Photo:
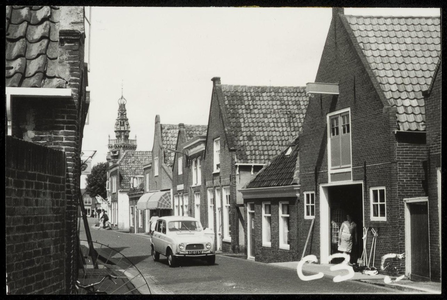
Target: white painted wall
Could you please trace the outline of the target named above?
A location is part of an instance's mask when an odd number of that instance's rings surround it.
[[[122,190],[118,191],[118,229],[123,230],[129,230],[130,226],[129,227],[130,222],[129,217],[130,212],[129,207],[129,198],[127,194],[127,190],[126,192],[122,192],[120,191]]]

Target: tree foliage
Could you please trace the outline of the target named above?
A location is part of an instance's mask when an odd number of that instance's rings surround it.
[[[105,199],[107,198],[106,184],[107,178],[107,173],[108,163],[99,163],[92,168],[91,173],[87,176],[86,181],[87,185],[86,188],[86,192],[90,197],[94,197],[99,195]]]

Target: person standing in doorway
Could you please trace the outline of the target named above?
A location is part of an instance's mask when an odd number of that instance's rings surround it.
[[[356,223],[352,221],[352,219],[350,215],[346,215],[346,220],[341,224],[339,233],[338,242],[338,251],[351,255],[351,253],[353,249],[353,245],[357,245],[357,227]]]

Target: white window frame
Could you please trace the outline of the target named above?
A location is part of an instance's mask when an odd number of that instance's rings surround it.
[[[193,159],[192,162],[191,166],[192,174],[192,184],[193,186],[197,185],[197,159]]]
[[[223,240],[229,242],[231,242],[231,232],[230,211],[231,206],[230,199],[230,189],[228,186],[222,188],[222,192],[223,210]]]
[[[135,218],[134,220],[135,214],[135,206],[131,206],[130,209],[130,227],[135,227]]]
[[[182,175],[183,173],[183,157],[181,156],[179,156],[177,160],[177,167],[178,175]]]
[[[281,249],[290,250],[290,239],[287,244],[286,242],[285,244],[283,236],[285,230],[284,225],[283,219],[287,218],[288,220],[288,224],[287,233],[286,233],[288,237],[289,240],[290,223],[290,205],[288,201],[283,201],[279,202],[279,248]],[[283,205],[287,205],[288,207],[288,212],[286,213],[283,212]]]
[[[327,160],[328,165],[329,175],[336,173],[342,173],[351,172],[351,180],[352,178],[352,125],[351,112],[350,108],[346,108],[338,111],[327,114],[327,148],[328,162]],[[343,165],[339,167],[332,167],[332,155],[331,150],[332,152],[331,137],[331,121],[335,116],[339,116],[347,114],[349,117],[350,151],[350,165]],[[341,117],[338,123],[339,128],[338,135],[342,135],[343,133],[342,122]],[[329,182],[331,182],[331,176],[329,176]]]
[[[189,216],[188,208],[189,204],[189,195],[185,193],[183,196],[183,215],[185,216]]]
[[[201,184],[201,172],[202,174],[201,165],[201,157],[198,157],[197,160],[197,174],[196,178],[197,180],[196,185],[200,186]]]
[[[178,195],[174,195],[174,216],[178,216],[179,204],[179,197]]]
[[[146,182],[145,187],[146,192],[148,192],[150,189],[150,175],[151,174],[147,173],[145,175]]]
[[[265,247],[271,247],[272,233],[272,222],[271,211],[272,207],[270,202],[262,202],[262,246]],[[267,241],[267,236],[268,234],[267,227],[269,227],[270,235],[270,241]],[[266,213],[266,205],[269,205],[270,209],[270,213]],[[268,217],[270,221],[268,223],[267,221]]]
[[[198,220],[200,221],[200,192],[195,192],[194,195],[194,217]]]
[[[307,219],[314,219],[315,217],[316,211],[315,196],[315,192],[313,191],[311,192],[304,192],[304,218]],[[313,214],[308,214],[308,208],[312,208],[313,206]],[[310,202],[312,201],[309,201],[313,199],[313,203]]]
[[[214,192],[213,188],[209,188],[207,191],[208,209],[208,227],[213,230],[214,230]]]
[[[370,190],[370,220],[373,221],[386,221],[387,219],[387,212],[386,205],[387,207],[386,187],[382,186],[378,187],[371,187]],[[380,198],[380,192],[382,189],[384,193],[384,197],[383,201],[381,202],[382,199],[378,199],[379,201],[380,202],[375,202],[374,195],[374,191],[377,191],[377,194],[379,198]],[[385,208],[384,209],[385,216],[384,217],[380,217],[380,205],[383,204]],[[374,206],[377,205],[378,207],[378,212],[379,216],[374,216]]]
[[[139,228],[143,228],[143,210],[138,210],[138,226]]]
[[[154,176],[158,176],[159,174],[159,159],[160,158],[156,157],[154,159]]]
[[[111,185],[112,187],[111,186],[112,193],[116,193],[117,191],[117,177],[118,176],[115,175],[111,176]]]
[[[220,136],[219,138],[215,138],[213,142],[213,173],[217,173],[220,172],[220,151],[221,147],[220,142]]]

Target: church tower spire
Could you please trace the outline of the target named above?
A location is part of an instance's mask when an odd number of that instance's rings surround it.
[[[130,132],[130,128],[129,121],[127,117],[127,112],[126,107],[127,101],[123,95],[123,86],[121,96],[118,100],[118,115],[115,124],[115,135],[116,139],[110,139],[108,144],[109,152],[107,156],[108,161],[112,160],[113,161],[118,160],[122,155],[125,150],[136,150],[137,146],[137,141],[129,139]]]

